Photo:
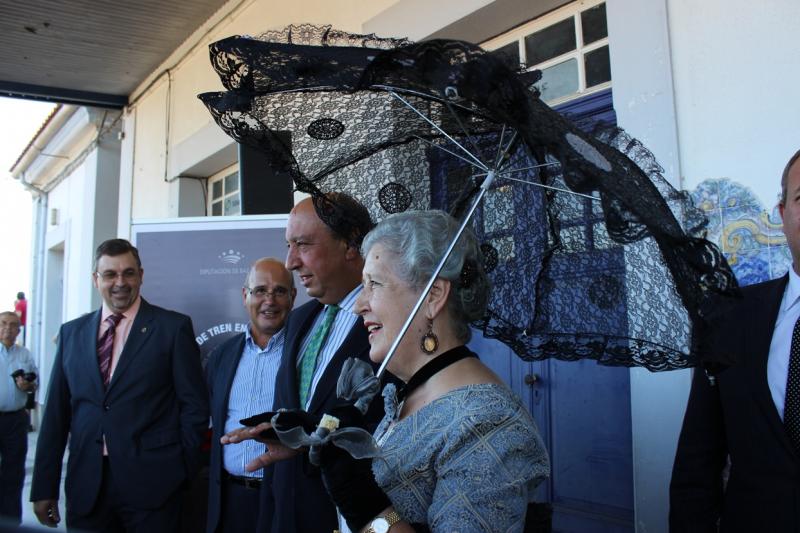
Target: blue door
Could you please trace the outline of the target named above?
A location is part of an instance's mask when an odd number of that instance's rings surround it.
[[[540,489],[539,500],[552,502],[554,508],[553,531],[583,533],[618,533],[634,531],[632,449],[629,370],[625,368],[602,366],[593,361],[566,362],[554,360],[523,362],[506,346],[496,341],[484,338],[477,334],[470,345],[493,370],[504,379],[529,407],[536,420],[551,457],[552,468],[551,479]],[[590,128],[599,120],[615,124],[610,89],[566,104],[558,109],[586,128]],[[565,263],[563,276],[569,276],[569,265]]]
[[[593,361],[568,362],[553,360],[526,362],[517,357],[509,348],[497,341],[483,338],[478,332],[469,345],[486,364],[505,380],[530,408],[549,451],[552,465],[551,479],[541,488],[537,500],[553,502],[554,510],[554,531],[581,533],[617,533],[634,531],[633,512],[633,484],[629,371],[625,368],[600,366]]]

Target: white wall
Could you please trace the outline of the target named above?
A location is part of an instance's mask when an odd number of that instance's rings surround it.
[[[607,8],[614,105],[619,125],[644,143],[655,155],[665,170],[665,177],[676,186],[680,172],[680,162],[677,133],[666,0],[608,0]],[[635,517],[636,532],[666,532],[669,506],[668,489],[674,457],[690,384],[690,371],[676,371],[664,373],[651,373],[642,369],[631,369],[630,373]]]
[[[725,177],[750,187],[768,209],[775,205],[779,189],[780,175],[788,159],[800,146],[800,107],[797,103],[800,72],[798,61],[800,54],[797,25],[800,20],[800,3],[796,0],[773,0],[757,2],[746,0],[669,0],[668,5],[681,163],[686,188],[691,189],[704,179]]]
[[[216,18],[215,26],[200,29],[186,41],[195,44],[179,49],[155,71],[156,81],[148,88],[152,80],[148,79],[133,94],[135,102],[124,120],[135,120],[135,126],[124,130],[134,130],[134,139],[125,138],[126,149],[130,145],[131,157],[123,157],[123,185],[119,205],[131,205],[129,222],[120,221],[119,230],[124,237],[127,233],[130,220],[174,217],[193,210],[181,209],[180,201],[193,195],[181,194],[181,186],[192,187],[197,185],[189,180],[164,181],[172,180],[198,162],[187,155],[187,151],[202,157],[204,142],[216,136],[211,131],[218,129],[196,95],[202,92],[221,90],[222,86],[209,61],[207,44],[234,34],[256,35],[294,23],[330,24],[340,29],[361,33],[363,23],[393,4],[397,0],[304,0],[298,3],[273,0],[257,0],[252,2],[230,2]],[[217,171],[235,162],[235,151],[228,151],[228,161],[216,161]],[[124,185],[127,174],[132,174],[132,192]],[[199,137],[204,141],[186,146],[186,142]],[[232,145],[233,140],[227,140],[227,145]]]
[[[48,225],[45,235],[45,251],[63,246],[63,277],[64,281],[62,318],[64,322],[75,318],[92,309],[92,289],[90,275],[92,267],[92,248],[94,228],[94,202],[95,186],[93,176],[88,176],[94,156],[90,156],[63,181],[50,192],[48,205],[49,209],[57,209],[59,222],[57,226]],[[50,271],[49,278],[54,274]],[[55,305],[55,301],[48,304]]]

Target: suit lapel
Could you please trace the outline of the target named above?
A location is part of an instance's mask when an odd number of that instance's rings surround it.
[[[287,392],[286,400],[281,407],[294,408],[299,408],[299,393],[297,385],[297,361],[300,356],[299,352],[303,339],[312,326],[315,318],[324,307],[316,299],[292,312],[295,316],[291,316],[284,348],[283,361],[286,366],[284,383],[280,384]]]
[[[102,311],[102,307],[90,315],[84,323],[80,336],[81,349],[79,351],[79,355],[83,360],[83,368],[91,369],[87,373],[93,387],[99,396],[103,396],[104,392],[104,388],[100,371],[97,353],[97,349],[98,333]]]
[[[788,280],[788,275],[767,285],[757,295],[754,304],[755,309],[750,318],[750,333],[745,341],[748,356],[746,359],[751,367],[747,373],[753,395],[756,403],[763,413],[779,440],[786,448],[789,453],[794,453],[793,447],[788,439],[784,426],[773,401],[767,377],[767,365],[772,338],[777,317]]]
[[[315,412],[323,406],[327,398],[335,397],[335,388],[345,360],[351,357],[359,357],[368,346],[368,338],[367,331],[363,324],[363,319],[359,316],[347,336],[324,371],[314,391],[312,399],[309,405],[309,412]]]
[[[156,326],[153,322],[153,308],[142,297],[139,310],[134,320],[110,382],[108,387],[107,392],[111,391],[115,384],[120,381],[125,371],[130,367],[132,362],[139,354],[146,340],[151,334],[153,330]]]

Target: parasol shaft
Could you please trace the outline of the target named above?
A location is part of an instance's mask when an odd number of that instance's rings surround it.
[[[454,237],[431,276],[406,320],[397,336],[390,347],[386,356],[380,366],[376,375],[380,380],[390,360],[396,352],[398,347],[404,336],[410,327],[413,320],[419,310],[433,285],[450,256],[461,236],[469,224],[476,209],[483,197],[489,189],[496,175],[494,171],[490,171],[487,175],[480,187],[479,193],[474,200]]]

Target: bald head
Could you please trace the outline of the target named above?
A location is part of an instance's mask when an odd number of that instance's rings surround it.
[[[357,246],[343,237],[319,217],[314,202],[311,198],[307,198],[296,205],[289,214],[286,230],[287,253],[286,268],[296,272],[308,295],[323,304],[337,304],[360,283],[363,260]]]
[[[271,337],[283,327],[294,303],[296,292],[292,275],[280,260],[273,258],[261,258],[253,263],[246,279],[242,292],[244,306],[248,311],[250,318],[250,329],[251,335],[257,344],[264,348]]]
[[[787,163],[782,174],[781,187],[781,198],[780,203],[785,205],[787,198],[787,193],[789,173],[800,158],[800,149],[794,153]]]
[[[283,261],[272,257],[264,257],[255,261],[251,266],[245,281],[245,286],[252,287],[252,283],[258,272],[262,272],[269,271],[277,276],[285,276],[285,283],[288,288],[294,289],[294,279],[291,273],[286,269]]]
[[[0,313],[0,341],[9,349],[15,342],[20,330],[20,320],[15,312],[7,311]]]

